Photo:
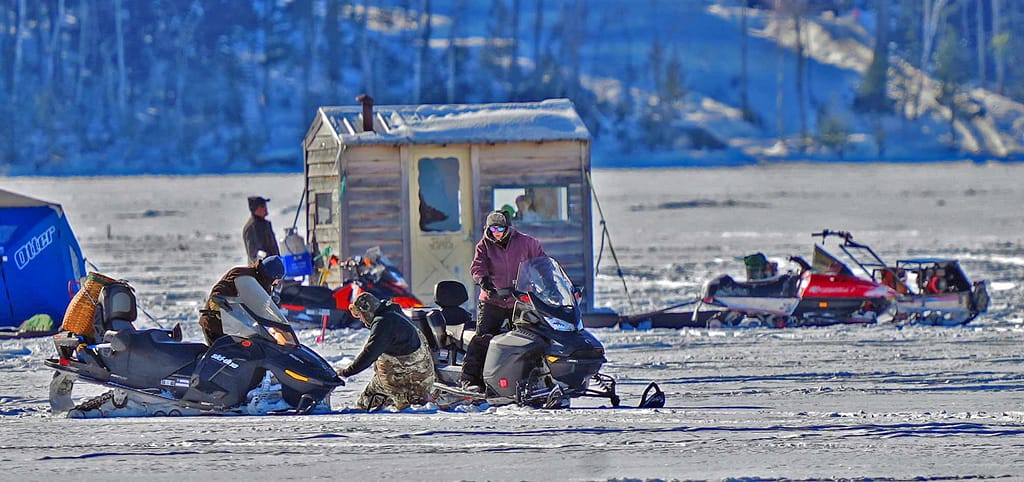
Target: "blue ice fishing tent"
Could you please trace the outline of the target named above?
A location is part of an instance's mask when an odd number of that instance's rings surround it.
[[[16,327],[29,318],[39,314],[47,314],[59,325],[85,271],[84,260],[78,243],[59,204],[43,201],[0,189],[0,328]]]

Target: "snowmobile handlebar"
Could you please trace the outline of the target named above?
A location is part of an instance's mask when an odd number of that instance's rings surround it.
[[[837,231],[825,229],[820,232],[812,233],[811,236],[814,237],[821,237],[823,240],[829,236],[834,236],[842,238],[847,241],[852,240],[853,236],[852,234],[846,231]]]

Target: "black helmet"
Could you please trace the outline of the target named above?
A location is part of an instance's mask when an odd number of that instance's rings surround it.
[[[260,260],[257,270],[262,276],[268,280],[273,281],[282,279],[285,276],[286,272],[284,263],[280,257],[276,255],[271,255]]]

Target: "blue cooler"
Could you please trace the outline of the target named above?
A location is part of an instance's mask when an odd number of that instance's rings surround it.
[[[285,266],[286,276],[291,277],[298,277],[311,275],[313,271],[312,264],[312,257],[302,237],[296,234],[293,230],[289,229],[289,232],[284,241],[281,256]]]

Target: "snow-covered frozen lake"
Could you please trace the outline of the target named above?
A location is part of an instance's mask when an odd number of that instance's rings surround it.
[[[703,281],[719,273],[742,274],[741,256],[761,250],[783,266],[786,255],[810,253],[813,230],[847,229],[889,261],[906,256],[946,256],[960,258],[969,278],[989,280],[991,310],[964,328],[847,326],[795,329],[594,330],[609,350],[605,371],[618,379],[624,405],[635,404],[648,380],[658,381],[669,397],[665,409],[606,409],[600,400],[575,400],[572,410],[545,411],[508,407],[473,413],[422,410],[409,413],[364,414],[350,408],[369,376],[365,371],[332,396],[332,414],[295,417],[193,417],[97,420],[71,420],[50,416],[47,397],[50,373],[41,363],[53,351],[49,339],[0,341],[0,455],[6,480],[195,479],[220,480],[332,479],[351,480],[544,480],[805,478],[959,480],[1024,477],[1024,315],[1024,164],[804,164],[715,169],[595,171],[596,189],[629,291],[627,298],[606,248],[594,292],[596,303],[626,314],[643,312],[694,299]],[[164,327],[180,322],[188,339],[201,340],[195,313],[216,278],[243,258],[239,232],[247,214],[246,195],[270,196],[271,219],[279,231],[291,223],[301,192],[301,175],[87,178],[3,178],[2,188],[62,203],[89,259],[107,275],[128,279],[137,290],[141,306]],[[336,365],[359,350],[366,331],[337,330],[317,345],[315,330],[304,330],[301,338]]]

